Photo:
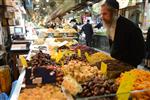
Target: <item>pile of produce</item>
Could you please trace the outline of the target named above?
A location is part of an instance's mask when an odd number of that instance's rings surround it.
[[[62,85],[65,89],[66,90],[71,94],[75,96],[78,94],[76,93],[81,93],[82,92],[82,88],[80,84],[73,78],[69,75],[67,75],[66,77],[65,75]]]
[[[61,89],[55,86],[48,84],[41,87],[39,87],[31,88],[23,89],[19,97],[19,100],[66,100],[66,99],[65,95],[61,92]]]
[[[64,46],[59,47],[58,50],[58,51],[61,50],[69,49],[69,47],[64,45]]]
[[[85,46],[87,45],[75,44],[77,45],[73,45],[71,48],[71,50],[72,50],[76,52],[77,52],[79,48],[81,50],[81,54],[83,54],[83,57],[85,52],[86,52],[91,55],[92,54],[96,53],[98,51],[94,51],[96,50],[89,48],[91,47]]]
[[[102,61],[108,65],[108,70],[111,71],[119,71],[123,72],[124,71],[128,71],[132,69],[133,67],[130,65],[125,63],[118,60],[112,59],[114,60],[108,60]]]
[[[78,44],[78,41],[74,40],[72,40],[70,41],[65,45],[69,47],[73,45]]]
[[[108,79],[104,76],[100,76],[102,77],[97,77],[86,82],[82,84],[83,91],[81,91],[83,92],[79,94],[80,97],[84,97],[97,96],[104,95],[105,94],[116,93],[118,86],[116,85],[114,80]]]
[[[48,54],[46,54],[41,51],[40,52],[33,56],[31,59],[28,63],[28,65],[34,68],[39,67],[45,67],[49,65],[55,65],[55,64],[51,59],[50,55]]]
[[[150,72],[138,69],[134,69],[128,72],[136,76],[136,79],[133,86],[132,90],[144,90],[144,89],[147,91],[143,92],[136,92],[132,94],[133,98],[137,98],[139,100],[150,100]],[[121,73],[121,77],[117,79],[117,84],[121,84],[120,83],[123,79],[124,72],[122,75]]]
[[[133,67],[128,64],[122,62],[114,59],[108,55],[102,52],[98,52],[88,46],[77,44],[74,45],[74,42],[71,43],[60,47],[56,46],[49,47],[50,51],[50,55],[46,54],[41,51],[34,55],[28,63],[30,67],[31,71],[26,71],[27,76],[29,75],[29,82],[38,79],[39,77],[42,78],[42,82],[39,84],[44,84],[51,83],[56,85],[54,86],[50,85],[46,85],[41,87],[32,88],[28,88],[23,90],[20,95],[19,100],[35,100],[39,99],[44,100],[66,100],[66,98],[61,92],[60,88],[61,86],[63,90],[67,90],[72,96],[79,97],[83,97],[100,96],[109,94],[116,93],[117,90],[120,83],[123,79],[123,75],[125,75],[121,72],[129,71],[129,73],[136,75],[136,80],[133,86],[132,90],[138,90],[149,89],[149,91],[144,92],[140,93],[133,93],[132,96],[137,99],[144,100],[150,100],[150,73],[146,71],[137,69],[131,70]],[[103,75],[102,74],[100,68],[101,70],[101,63],[103,62],[108,65],[107,66],[107,74]],[[115,98],[107,98],[110,100],[117,99]],[[119,76],[121,76],[115,81],[114,79]],[[100,99],[92,99],[95,100],[102,100]],[[27,81],[27,77],[26,78]]]
[[[86,81],[90,80],[96,76],[102,75],[101,74],[101,73],[99,69],[95,66],[93,67],[89,65],[89,63],[84,62],[76,60],[73,60],[71,61],[66,65],[63,66],[62,69],[65,74],[65,75],[69,75],[76,79],[78,81],[76,82],[82,83]]]
[[[72,28],[73,29],[65,29],[64,31],[67,33],[77,33],[77,31],[76,30]]]
[[[90,64],[95,64],[95,63],[107,60],[112,60],[114,58],[112,58],[108,55],[101,52],[99,52],[92,54],[90,57]]]
[[[56,72],[56,85],[60,86],[61,85],[63,81],[64,73],[63,74],[62,70],[58,69],[54,72]]]
[[[107,66],[107,76],[110,78],[115,78],[119,77],[122,72],[128,71],[134,68],[135,67],[133,67],[130,65],[115,59],[111,59],[113,60],[106,60],[98,62],[92,65],[99,67],[97,68],[101,69],[100,66],[101,66],[101,62],[105,62],[103,63],[107,64],[108,68]]]
[[[47,33],[56,33],[56,31],[54,29],[50,28],[47,30]]]
[[[44,44],[45,40],[44,38],[40,38],[34,41],[35,46],[36,45],[40,45]]]
[[[68,55],[64,55],[61,60],[64,64],[68,64],[71,60],[76,60],[80,61],[87,62],[87,60],[85,56],[85,55],[81,57],[79,57],[77,53],[71,53]]]

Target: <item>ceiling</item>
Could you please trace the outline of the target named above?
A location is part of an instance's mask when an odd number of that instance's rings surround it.
[[[60,17],[66,13],[67,12],[73,10],[71,9],[76,10],[78,10],[79,7],[80,9],[86,6],[87,5],[87,1],[97,2],[101,0],[33,0],[33,9],[28,9],[30,15],[33,21],[37,22],[38,24],[40,21],[44,21],[46,22],[54,19],[58,17]]]

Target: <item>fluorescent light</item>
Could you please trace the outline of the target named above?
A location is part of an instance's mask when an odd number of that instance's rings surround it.
[[[49,2],[49,0],[46,0],[46,2]]]
[[[39,0],[34,0],[37,2],[39,2]]]

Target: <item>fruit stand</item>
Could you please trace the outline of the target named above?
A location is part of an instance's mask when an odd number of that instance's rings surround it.
[[[122,96],[136,100],[150,100],[150,72],[138,69],[134,69],[134,67],[110,57],[110,55],[102,51],[79,44],[75,40],[64,42],[60,42],[55,40],[47,39],[44,43],[37,46],[33,43],[31,47],[36,47],[31,49],[30,48],[30,53],[26,56],[21,56],[20,59],[23,65],[23,67],[19,78],[13,93],[10,98],[10,100],[36,100],[40,98],[42,100],[75,100],[73,99],[80,100],[117,100],[117,98],[121,100]],[[121,88],[125,83],[128,87]],[[126,82],[131,83],[129,86]],[[24,61],[26,57],[27,62]],[[132,75],[134,77],[128,77]]]

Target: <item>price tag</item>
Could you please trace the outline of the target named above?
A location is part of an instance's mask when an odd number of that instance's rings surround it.
[[[27,67],[27,65],[28,67],[27,62],[24,56],[20,55],[19,57],[23,66],[23,67]]]
[[[90,61],[90,57],[88,53],[86,52],[85,51],[85,56],[88,61],[89,63]]]
[[[129,96],[130,96],[130,92],[133,86],[135,79],[136,81],[136,76],[135,75],[128,72],[126,72],[125,74],[124,72],[123,79],[124,80],[122,80],[118,89],[117,94],[118,100],[128,100]]]
[[[101,64],[101,70],[102,74],[105,74],[106,76],[107,72],[107,63],[106,65],[103,61]]]
[[[78,57],[81,57],[81,51],[82,50],[78,49]]]

